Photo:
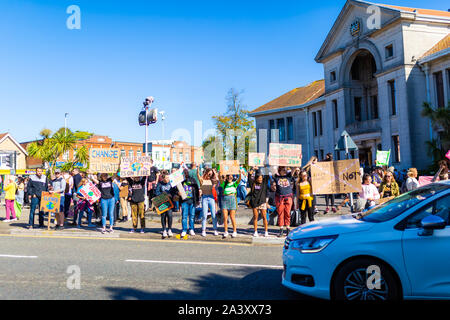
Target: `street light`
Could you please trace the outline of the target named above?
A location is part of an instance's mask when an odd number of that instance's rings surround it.
[[[65,113],[65,121],[64,119],[65,123],[64,127],[65,129],[65,137],[67,134],[67,117],[69,114],[70,113]]]

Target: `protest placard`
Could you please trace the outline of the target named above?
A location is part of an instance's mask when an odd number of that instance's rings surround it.
[[[182,166],[181,168],[177,170],[169,176],[170,183],[173,188],[184,181],[184,174],[183,172],[184,170]]]
[[[265,163],[265,153],[249,153],[248,158],[248,163],[250,167],[264,167]]]
[[[376,157],[376,165],[379,166],[387,166],[389,165],[390,151],[385,151],[377,150]]]
[[[58,193],[42,192],[41,196],[40,211],[42,211],[52,213],[59,212],[60,208],[60,205],[61,195]]]
[[[82,187],[79,191],[87,201],[91,204],[95,203],[95,202],[101,198],[101,193],[97,187],[91,182],[88,182],[87,184]]]
[[[352,193],[361,191],[361,175],[359,170],[360,168],[358,159],[349,159],[351,160],[331,161],[319,162],[311,164],[311,178],[313,194],[341,194]]]
[[[120,178],[133,177],[150,176],[150,171],[152,166],[151,157],[147,156],[142,156],[138,157],[122,157],[120,164]]]
[[[269,148],[269,165],[274,166],[300,167],[301,167],[302,157],[302,146],[299,144],[288,144],[270,143]]]
[[[88,173],[115,173],[118,171],[120,162],[120,150],[116,148],[105,149],[103,148],[91,148],[89,151],[89,166]]]
[[[428,184],[432,183],[433,177],[434,176],[420,176],[418,179],[419,185],[422,186],[428,185]]]
[[[162,194],[158,196],[151,199],[152,203],[155,207],[157,212],[157,214],[161,214],[173,208],[174,206],[170,198],[167,193],[162,193]]]
[[[221,161],[220,162],[220,174],[223,175],[239,175],[240,173],[240,168],[239,161],[237,160],[223,160]]]

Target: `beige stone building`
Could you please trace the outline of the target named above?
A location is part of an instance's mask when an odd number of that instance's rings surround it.
[[[26,162],[27,153],[25,149],[8,133],[0,134],[0,171],[4,172],[4,174],[9,174],[9,170],[18,170],[22,171],[27,169]]]

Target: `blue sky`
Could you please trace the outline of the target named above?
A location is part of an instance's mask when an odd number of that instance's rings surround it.
[[[54,130],[64,125],[64,113],[69,112],[68,124],[71,129],[92,131],[97,134],[107,135],[118,141],[144,141],[144,128],[137,125],[137,117],[146,96],[153,95],[156,100],[154,106],[166,111],[165,139],[178,127],[193,131],[195,120],[203,121],[203,130],[213,127],[211,116],[225,112],[225,95],[231,87],[244,91],[244,102],[251,110],[292,89],[324,77],[322,67],[314,62],[314,57],[344,4],[345,0],[300,1],[239,1],[235,0],[219,1],[167,1],[137,0],[117,1],[95,0],[0,0],[0,110],[1,117],[0,132],[9,131],[20,142],[34,139],[42,128],[46,127]],[[382,0],[383,3],[414,7],[447,10],[442,0]],[[81,30],[68,30],[66,8],[74,4],[81,8]],[[161,123],[150,126],[150,139],[162,139]]]

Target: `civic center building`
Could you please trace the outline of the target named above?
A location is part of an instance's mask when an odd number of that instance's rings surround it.
[[[256,118],[256,129],[269,129],[268,143],[274,142],[302,144],[303,159],[308,159],[315,154],[321,161],[328,152],[332,152],[336,160],[345,158],[343,152],[333,150],[345,129],[360,149],[352,155],[365,165],[375,165],[376,150],[391,150],[391,164],[400,169],[413,166],[423,170],[432,162],[426,150],[426,142],[434,138],[439,139],[439,133],[433,130],[429,120],[421,116],[422,102],[430,102],[433,107],[446,107],[450,97],[450,12],[375,4],[381,11],[379,28],[373,28],[373,3],[362,1],[348,0],[336,20],[315,58],[316,63],[322,63],[324,68],[324,80],[314,81],[306,86],[294,89],[254,110],[249,114]]]

